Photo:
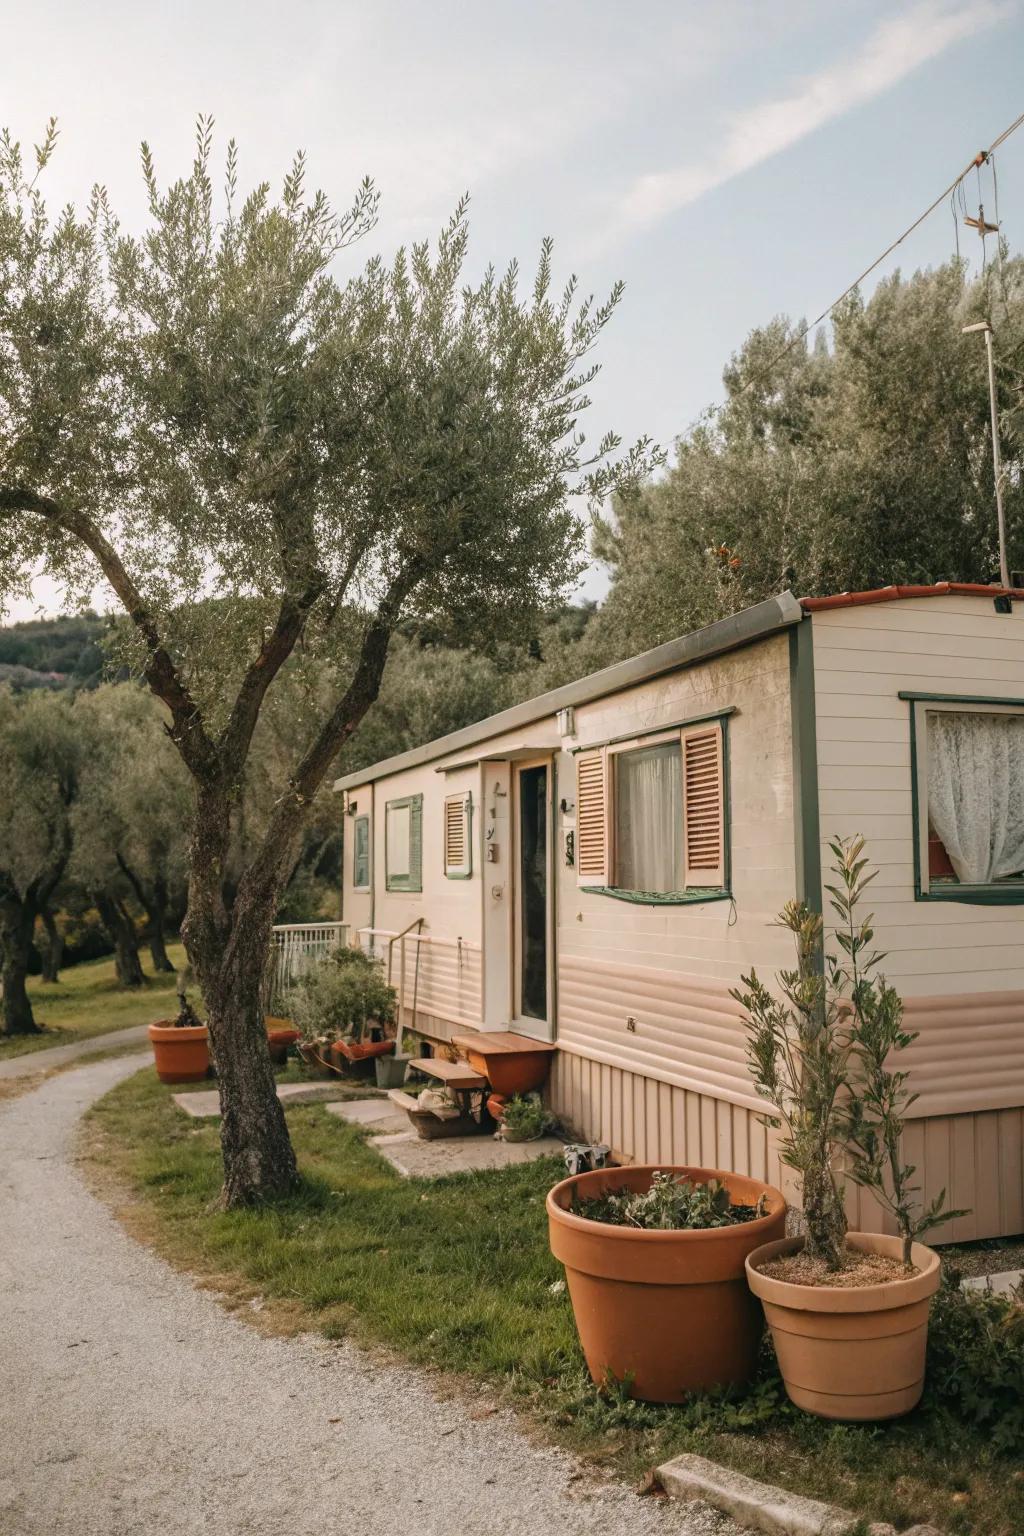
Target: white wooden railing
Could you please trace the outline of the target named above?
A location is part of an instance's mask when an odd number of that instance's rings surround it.
[[[348,942],[349,925],[342,922],[318,922],[314,923],[275,925],[272,931],[271,950],[267,976],[268,1013],[285,1013],[288,995],[300,979],[327,954]]]

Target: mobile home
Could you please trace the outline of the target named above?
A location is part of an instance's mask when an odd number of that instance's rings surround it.
[[[917,1097],[906,1141],[928,1193],[946,1187],[951,1205],[971,1211],[935,1234],[939,1242],[1024,1232],[1024,591],[943,583],[801,600],[788,593],[337,782],[347,820],[343,903],[349,931],[390,960],[405,1022],[439,1043],[475,1031],[507,1031],[556,1046],[547,1092],[558,1117],[582,1138],[606,1141],[621,1159],[711,1165],[777,1179],[780,1170],[746,1068],[741,1012],[729,992],[752,965],[766,979],[793,962],[790,937],[772,924],[783,903],[797,894],[820,910],[832,836],[863,833],[878,873],[870,902],[888,979],[904,996],[908,1027],[921,1031],[906,1055]],[[878,1227],[881,1215],[863,1196],[853,1219]]]

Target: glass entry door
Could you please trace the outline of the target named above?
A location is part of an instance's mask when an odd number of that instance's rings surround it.
[[[551,900],[550,877],[550,767],[548,762],[523,765],[516,770],[516,808],[515,997],[516,1026],[524,1033],[550,1039],[550,954]]]

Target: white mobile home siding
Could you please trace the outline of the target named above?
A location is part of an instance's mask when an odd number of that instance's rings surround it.
[[[919,1097],[907,1137],[907,1152],[922,1172],[927,1195],[946,1187],[952,1206],[971,1206],[972,1214],[936,1232],[937,1242],[1024,1231],[1024,935],[1024,907],[914,900],[910,706],[899,691],[1024,699],[1024,607],[1018,603],[1007,616],[995,613],[990,596],[946,595],[817,610],[812,618],[822,866],[827,879],[829,836],[862,833],[879,874],[869,890],[878,943],[887,953],[884,971],[905,998],[907,1024],[921,1035],[905,1056]]]

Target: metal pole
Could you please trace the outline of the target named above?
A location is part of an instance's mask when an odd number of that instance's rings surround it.
[[[1000,579],[1003,586],[1009,588],[1010,582],[1006,545],[1005,523],[1002,496],[1002,479],[997,401],[993,349],[993,333],[990,325],[986,325],[985,331],[990,399],[991,425],[1000,562]]]

